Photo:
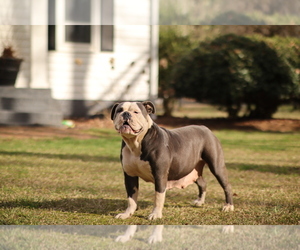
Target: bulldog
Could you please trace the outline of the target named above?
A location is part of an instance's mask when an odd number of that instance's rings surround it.
[[[193,125],[169,130],[160,127],[151,119],[150,114],[155,114],[155,106],[151,101],[144,102],[128,102],[116,103],[111,110],[111,115],[116,131],[122,136],[122,144],[120,157],[123,169],[128,201],[128,206],[124,213],[117,214],[116,218],[125,219],[133,215],[137,207],[137,203],[139,188],[139,177],[145,181],[154,183],[155,189],[154,209],[147,219],[152,220],[162,217],[162,212],[165,200],[166,190],[173,188],[184,188],[193,183],[197,184],[199,191],[198,198],[194,201],[194,205],[199,206],[203,205],[205,201],[206,189],[206,183],[203,178],[202,174],[204,165],[207,164],[211,172],[217,179],[224,191],[226,202],[223,211],[234,211],[231,187],[228,182],[227,171],[225,164],[222,147],[219,141],[207,127]]]

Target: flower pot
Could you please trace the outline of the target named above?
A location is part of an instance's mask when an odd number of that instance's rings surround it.
[[[22,60],[23,59],[11,58],[1,58],[0,56],[0,86],[14,86],[16,81],[17,76],[19,71]]]

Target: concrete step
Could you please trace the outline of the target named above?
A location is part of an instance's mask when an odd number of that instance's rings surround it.
[[[62,110],[57,100],[54,100],[51,95],[51,89],[34,89],[7,87],[0,87],[0,124],[13,125],[38,125],[57,126],[61,126],[61,122],[63,118]]]
[[[14,98],[8,97],[10,98],[4,97],[0,98],[0,110],[8,110],[18,112],[35,112],[33,113],[41,112],[56,111],[60,109],[59,106],[58,102],[54,100],[48,96],[48,98],[41,99],[25,98]]]
[[[29,98],[29,99],[34,97],[34,99],[43,99],[51,97],[51,89],[37,89],[25,88],[21,88],[9,87],[1,86],[0,89],[0,99],[1,97],[12,98]]]
[[[6,111],[0,110],[0,124],[11,125],[18,125],[22,126],[29,125],[33,125],[54,126],[61,126],[62,116],[62,114],[57,112],[37,113],[16,112],[12,111]]]

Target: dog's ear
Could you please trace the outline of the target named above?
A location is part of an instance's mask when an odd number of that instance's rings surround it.
[[[111,114],[111,120],[114,120],[114,118],[117,106],[120,104],[118,103],[114,104],[114,106],[112,107]]]
[[[154,105],[153,103],[149,101],[146,101],[142,103],[144,106],[148,114],[155,114],[156,110]]]

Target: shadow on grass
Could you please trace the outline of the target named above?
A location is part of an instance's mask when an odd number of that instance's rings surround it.
[[[106,199],[98,198],[100,199],[77,198],[69,198],[67,199],[53,200],[39,201],[35,201],[24,199],[12,201],[4,202],[0,203],[0,208],[19,208],[38,209],[42,209],[53,210],[63,212],[83,213],[94,214],[109,215],[113,215],[117,212],[125,210],[127,206],[127,200],[125,199],[121,200],[117,199]],[[151,205],[151,202],[143,201],[139,201],[139,208],[146,208]]]
[[[300,131],[300,119],[255,119],[239,118],[235,119],[223,118],[199,118],[177,117],[170,117],[158,116],[156,122],[162,126],[178,127],[190,125],[203,125],[213,130],[217,130],[224,129],[228,130],[251,131],[273,132],[276,133],[292,133],[296,131]]]
[[[266,172],[282,175],[296,175],[296,174],[300,175],[300,167],[294,167],[282,166],[264,165],[244,164],[236,163],[232,163],[234,164],[226,164],[227,168],[242,171],[259,171],[257,172],[268,173]]]
[[[120,161],[119,157],[111,156],[94,156],[79,154],[60,154],[40,153],[24,152],[4,151],[0,151],[0,155],[18,156],[31,157],[38,157],[52,159],[57,159],[76,160],[99,162],[104,161],[116,162],[120,162]]]
[[[49,237],[52,237],[54,232],[73,235],[77,236],[76,239],[74,237],[74,241],[81,242],[78,240],[82,237],[87,236],[103,237],[112,238],[117,237],[118,233],[125,232],[128,227],[127,225],[0,225],[1,233],[5,233],[11,231],[15,229],[18,230],[18,233],[23,232],[22,231],[27,233],[27,236],[30,236],[30,233],[39,232],[44,233],[49,233]],[[47,249],[62,249],[61,247],[57,247],[52,248],[48,246]],[[26,240],[20,237],[18,240],[22,241]],[[3,248],[6,249],[17,249],[15,248]],[[64,239],[59,239],[58,242],[62,241]],[[77,244],[75,245],[79,247],[81,245]],[[84,249],[90,249],[88,247]],[[69,249],[75,249],[74,247]],[[78,248],[81,249],[85,248]]]

